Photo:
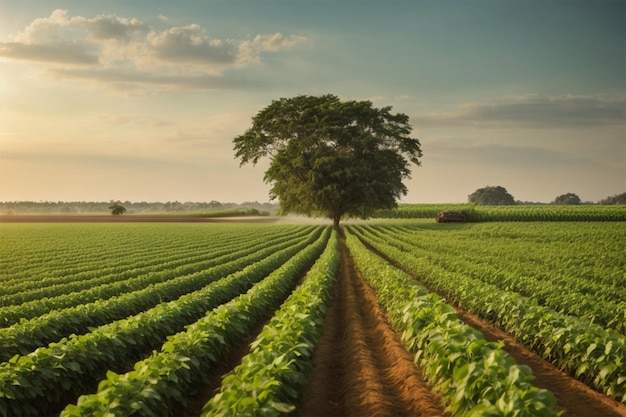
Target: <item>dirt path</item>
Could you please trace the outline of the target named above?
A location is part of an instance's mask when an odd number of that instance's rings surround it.
[[[317,348],[314,359],[315,371],[306,393],[301,415],[318,417],[327,416],[434,416],[443,414],[441,403],[425,383],[413,363],[411,355],[404,349],[397,335],[387,323],[384,313],[380,310],[374,292],[359,275],[342,241],[342,253],[340,269],[333,302],[325,321],[326,331]]]

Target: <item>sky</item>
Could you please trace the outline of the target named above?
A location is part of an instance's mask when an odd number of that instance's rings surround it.
[[[516,200],[548,203],[564,193],[575,193],[584,201],[597,201],[626,191],[626,0],[471,1],[265,0],[196,1],[148,0],[105,1],[0,0],[0,201],[219,201],[224,202],[269,201],[269,187],[262,179],[269,162],[241,166],[234,156],[232,139],[250,127],[252,116],[276,99],[302,95],[334,94],[345,100],[369,100],[377,107],[392,106],[392,111],[407,114],[423,152],[421,167],[413,166],[403,203],[463,203],[478,188],[502,185]]]

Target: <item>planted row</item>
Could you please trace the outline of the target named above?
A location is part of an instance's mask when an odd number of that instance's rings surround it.
[[[7,306],[18,304],[23,305],[30,302],[35,305],[47,305],[58,296],[66,297],[71,293],[76,293],[86,289],[93,290],[97,288],[103,289],[112,284],[131,286],[135,278],[164,271],[173,271],[184,273],[199,271],[212,263],[214,257],[227,255],[231,253],[234,247],[241,246],[242,242],[247,242],[250,237],[244,236],[233,241],[217,241],[205,243],[203,247],[194,250],[192,246],[186,253],[171,257],[161,255],[156,257],[152,256],[147,257],[141,252],[129,252],[123,256],[125,262],[120,265],[101,267],[86,260],[81,267],[82,272],[77,273],[73,270],[66,271],[63,278],[36,280],[44,283],[48,281],[48,285],[30,289],[30,285],[25,285],[24,291],[15,291],[2,297],[0,304]],[[280,235],[284,238],[288,236],[289,230],[282,230]],[[274,236],[274,233],[266,233],[262,235],[268,239]],[[32,284],[30,281],[22,284]],[[50,265],[51,270],[55,267]],[[159,252],[156,247],[155,252]],[[175,248],[177,253],[179,248]]]
[[[15,356],[10,361],[0,364],[0,413],[5,416],[26,415],[45,412],[71,395],[93,389],[96,380],[104,376],[107,370],[114,366],[120,371],[133,363],[143,354],[158,346],[167,336],[180,331],[188,324],[203,316],[206,312],[229,300],[245,291],[313,242],[321,240],[322,227],[318,228],[298,244],[278,252],[198,291],[185,295],[177,300],[161,304],[140,314],[99,327],[84,335],[78,336],[74,335],[24,356]]]
[[[466,212],[469,221],[478,222],[535,221],[626,221],[626,206],[622,205],[518,205],[496,206],[479,206],[472,204],[401,204],[397,208],[378,211],[375,217],[381,218],[408,219],[426,218],[433,219],[443,210],[461,210]]]
[[[3,245],[0,245],[0,280],[8,285],[23,283],[53,282],[70,275],[112,268],[111,272],[123,272],[130,267],[129,261],[135,263],[130,254],[149,264],[171,254],[201,254],[204,247],[210,246],[213,241],[219,242],[237,238],[245,239],[250,235],[251,229],[233,227],[187,228],[163,224],[153,225],[129,224],[9,224],[3,226]]]
[[[534,300],[470,277],[466,274],[450,271],[431,263],[410,245],[397,240],[388,233],[384,239],[368,234],[359,233],[359,236],[378,251],[399,264],[404,269],[421,278],[427,285],[440,291],[461,307],[493,323],[558,367],[588,385],[616,400],[626,403],[626,338],[618,332],[589,322],[583,319],[558,313],[547,307],[539,305]],[[617,312],[626,318],[626,311]]]
[[[550,392],[530,385],[533,377],[529,367],[518,365],[502,348],[502,344],[486,341],[479,332],[463,323],[456,315],[453,308],[436,295],[431,293],[405,273],[371,252],[353,234],[347,232],[346,242],[351,254],[363,276],[374,289],[395,330],[399,333],[408,351],[414,355],[416,363],[424,370],[425,377],[442,393],[445,402],[453,415],[473,416],[496,415],[509,415],[513,409],[517,416],[557,416],[552,408],[557,401]]]
[[[201,416],[277,416],[292,412],[301,404],[303,387],[312,372],[311,357],[322,332],[322,323],[331,299],[339,262],[339,246],[336,232],[334,232],[323,254],[308,273],[302,285],[292,293],[251,345],[251,351],[234,370],[223,378],[220,392],[204,406]]]
[[[561,260],[563,253],[580,258],[594,252],[586,252],[578,245],[573,245],[569,248],[559,245],[539,244],[521,234],[511,239],[512,230],[503,236],[483,236],[470,240],[473,235],[468,231],[450,231],[444,235],[412,230],[404,231],[394,228],[372,227],[361,227],[364,232],[383,239],[388,235],[393,237],[394,241],[401,242],[412,247],[414,252],[418,249],[421,257],[428,259],[430,263],[448,271],[461,273],[508,291],[515,291],[555,310],[567,314],[585,318],[590,321],[626,334],[626,317],[615,313],[626,311],[626,289],[595,281],[593,277],[605,270],[615,275],[623,273],[621,269],[618,273],[616,267],[608,265],[588,277],[580,267],[566,268]],[[605,255],[602,259],[607,259],[609,255]],[[563,292],[565,286],[569,291]]]
[[[99,384],[97,393],[80,397],[77,404],[67,406],[60,415],[64,417],[91,416],[121,416],[126,417],[134,415],[155,416],[171,415],[174,409],[187,403],[192,386],[201,382],[211,368],[223,357],[230,347],[249,334],[252,329],[263,323],[271,312],[276,309],[292,290],[298,280],[306,270],[320,255],[327,243],[330,230],[326,228],[323,238],[287,261],[284,265],[247,292],[207,314],[182,332],[170,337],[159,352],[155,352],[148,358],[135,364],[134,370],[123,375],[109,372],[106,379]]]
[[[137,248],[128,248],[114,261],[95,262],[89,258],[90,252],[85,248],[82,253],[66,255],[76,257],[76,264],[69,268],[51,264],[42,272],[28,266],[33,257],[26,256],[17,263],[22,272],[28,274],[29,279],[9,280],[3,283],[4,294],[0,297],[0,305],[7,306],[69,293],[96,286],[127,280],[143,275],[184,266],[189,269],[193,263],[198,264],[198,268],[202,268],[201,262],[229,253],[228,248],[246,242],[253,236],[235,234],[206,242],[198,242],[180,247],[148,245]],[[45,248],[42,252],[33,256],[45,257]],[[282,230],[283,235],[287,232]]]
[[[149,285],[141,290],[125,293],[119,296],[65,309],[55,310],[29,320],[23,320],[9,327],[0,329],[0,361],[5,361],[17,354],[25,355],[36,348],[58,340],[65,336],[86,333],[90,327],[100,326],[141,312],[161,303],[174,300],[183,295],[200,289],[212,282],[236,272],[275,253],[298,243],[302,238],[299,233],[268,242],[264,239],[251,242],[250,246],[240,251],[232,249],[229,255],[218,257],[206,264],[207,269],[174,278],[167,279],[175,271],[163,271],[164,281]]]
[[[50,311],[91,303],[97,300],[106,299],[122,294],[143,289],[150,285],[166,281],[178,275],[184,275],[202,271],[206,269],[237,258],[236,253],[238,247],[232,246],[223,251],[220,259],[209,258],[197,263],[190,261],[189,265],[175,266],[171,268],[166,268],[158,272],[142,275],[131,279],[119,281],[115,280],[111,283],[85,289],[81,291],[60,295],[55,297],[27,302],[19,305],[0,308],[0,321],[6,326],[28,319],[42,315]],[[278,239],[284,241],[305,234],[312,229],[301,229],[293,233],[283,235]],[[263,238],[256,241],[259,245],[263,244]]]

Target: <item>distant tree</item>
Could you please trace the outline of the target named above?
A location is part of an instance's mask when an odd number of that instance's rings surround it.
[[[124,214],[127,210],[125,207],[117,203],[114,204],[108,207],[111,211],[111,214],[114,215],[120,215]]]
[[[578,195],[577,195],[573,193],[568,193],[561,195],[557,196],[553,202],[553,204],[558,205],[577,205],[581,204],[581,200]]]
[[[468,196],[468,202],[479,205],[512,205],[516,204],[514,197],[502,186],[486,186],[488,187],[480,188]]]
[[[333,95],[318,96],[301,96],[276,100],[253,117],[251,128],[234,139],[234,150],[242,165],[249,162],[256,164],[261,157],[269,157],[270,163],[263,180],[271,185],[270,199],[278,198],[282,215],[290,212],[332,219],[334,228],[338,229],[342,217],[367,218],[379,209],[396,207],[398,197],[408,193],[403,180],[410,177],[410,163],[419,165],[422,154],[419,140],[410,137],[411,129],[408,117],[403,113],[391,114],[391,107],[373,108],[371,101],[344,101]]]
[[[614,195],[600,201],[599,200],[599,204],[608,205],[622,204],[626,204],[626,192],[620,194]]]

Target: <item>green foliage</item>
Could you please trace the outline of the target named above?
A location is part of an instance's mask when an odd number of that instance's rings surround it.
[[[623,254],[625,231],[621,223],[591,224],[572,224],[500,225],[466,225],[460,228],[445,230],[434,228],[430,231],[415,227],[400,229],[396,227],[358,228],[359,236],[375,248],[464,308],[492,322],[561,369],[618,401],[626,402],[626,336],[626,293],[623,288],[624,259]]]
[[[453,415],[473,416],[484,415],[512,415],[507,410],[515,409],[517,416],[557,416],[552,407],[557,401],[548,391],[531,386],[533,377],[529,368],[518,365],[502,348],[502,344],[487,342],[479,332],[462,322],[454,313],[454,309],[435,294],[430,293],[416,281],[366,248],[355,235],[355,227],[349,226],[346,242],[353,257],[364,278],[372,285],[395,330],[401,334],[402,341],[415,358],[415,362],[421,367],[427,380],[441,392]],[[377,250],[382,251],[383,245],[376,245]]]
[[[202,380],[204,375],[218,362],[232,345],[245,336],[255,327],[264,322],[269,313],[276,309],[293,288],[296,282],[322,253],[330,234],[327,228],[322,236],[304,248],[300,247],[296,255],[292,254],[285,263],[244,294],[239,288],[241,295],[213,310],[208,311],[205,316],[189,326],[187,330],[169,337],[158,352],[154,352],[150,357],[135,364],[134,370],[123,375],[108,372],[107,379],[99,384],[97,393],[81,396],[77,404],[69,406],[61,413],[61,417],[91,416],[115,416],[148,415],[153,416],[170,415],[175,407],[185,403],[191,387]]]
[[[99,327],[84,335],[73,335],[23,356],[16,355],[11,360],[0,365],[0,410],[7,410],[6,415],[29,415],[34,402],[40,412],[64,398],[69,393],[92,389],[93,381],[113,366],[121,368],[131,365],[143,354],[161,344],[167,336],[181,330],[187,325],[202,317],[205,313],[248,289],[313,242],[321,240],[322,228],[316,227],[308,234],[293,241],[284,242],[281,251],[276,246],[258,250],[259,261],[251,262],[252,258],[242,259],[242,263],[237,266],[237,272],[211,283],[200,290],[189,293],[174,301],[163,303],[134,316]]]
[[[279,416],[293,411],[301,402],[302,389],[312,370],[311,360],[315,346],[322,333],[322,321],[331,298],[332,289],[339,263],[339,250],[336,232],[330,239],[325,251],[308,273],[302,285],[292,293],[251,345],[252,352],[245,356],[239,366],[223,378],[220,392],[204,406],[202,416]]]
[[[302,96],[274,101],[254,117],[252,127],[234,139],[236,156],[244,164],[250,162],[255,164],[263,157],[270,157],[270,165],[265,174],[264,180],[272,185],[270,195],[272,199],[279,198],[282,213],[294,212],[312,216],[320,216],[332,219],[337,228],[342,217],[368,218],[376,209],[394,207],[398,198],[408,192],[402,181],[410,175],[410,162],[419,165],[422,154],[419,141],[410,137],[411,128],[405,114],[391,114],[391,107],[374,108],[370,101],[342,101],[334,95],[319,96]]]
[[[523,205],[501,206],[481,206],[470,204],[402,204],[394,209],[380,210],[373,217],[380,218],[411,219],[429,218],[434,220],[439,213],[444,210],[453,210],[464,211],[468,216],[469,222],[498,222],[539,221],[543,222],[554,221],[626,221],[626,206],[614,205]]]
[[[117,203],[114,204],[108,207],[111,212],[112,215],[120,215],[124,214],[127,210],[125,207]]]
[[[174,300],[184,295],[201,289],[212,282],[236,272],[251,263],[258,262],[276,252],[298,243],[310,230],[304,228],[300,231],[291,228],[282,230],[282,235],[277,239],[267,232],[243,245],[243,241],[235,241],[232,246],[225,245],[221,249],[218,241],[214,248],[207,247],[207,259],[200,262],[194,262],[187,258],[180,264],[168,265],[167,269],[136,277],[129,281],[127,276],[122,282],[117,281],[109,285],[106,292],[102,287],[97,291],[101,295],[107,293],[116,294],[125,291],[122,295],[62,309],[52,310],[29,320],[25,319],[32,310],[23,309],[20,305],[5,309],[0,309],[3,313],[12,312],[23,319],[11,326],[0,329],[0,360],[7,360],[15,354],[27,354],[36,348],[58,340],[65,335],[86,333],[90,327],[100,326],[132,315],[151,308],[160,303]],[[81,293],[73,293],[73,298],[79,298]],[[92,284],[88,281],[85,286]],[[173,277],[173,273],[179,276]]]
[[[560,205],[576,205],[581,204],[581,200],[579,196],[573,193],[568,193],[557,196],[554,201],[553,204]]]
[[[468,196],[468,202],[478,205],[515,205],[515,200],[511,194],[502,186],[488,186],[476,190],[476,191]]]
[[[599,204],[611,205],[620,204],[626,204],[626,192],[624,193],[618,194],[611,196],[607,197],[607,198],[600,201]]]

